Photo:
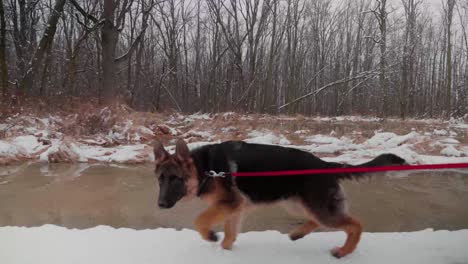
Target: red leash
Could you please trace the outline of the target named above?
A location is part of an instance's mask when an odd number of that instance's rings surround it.
[[[256,176],[283,176],[294,175],[317,174],[325,174],[344,173],[371,172],[394,171],[421,170],[429,170],[452,169],[468,169],[468,163],[450,163],[446,164],[433,164],[411,165],[386,166],[374,167],[352,167],[344,168],[322,169],[293,170],[278,171],[256,172],[236,172],[230,174],[235,177]]]

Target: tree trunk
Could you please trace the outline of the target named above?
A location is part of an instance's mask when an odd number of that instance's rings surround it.
[[[448,0],[447,5],[447,27],[446,31],[447,37],[447,51],[446,60],[447,74],[446,79],[447,77],[446,90],[446,105],[445,103],[446,111],[446,117],[449,118],[451,114],[451,101],[452,79],[452,48],[451,33],[451,29],[453,13],[455,2],[455,0]]]
[[[57,0],[53,9],[50,14],[47,24],[47,26],[32,59],[30,63],[29,68],[26,73],[24,77],[21,81],[20,86],[24,91],[27,87],[31,90],[36,78],[37,74],[40,70],[44,63],[43,63],[45,55],[48,53],[52,45],[57,27],[57,24],[61,14],[62,14],[66,0]]]
[[[0,70],[1,74],[0,79],[0,84],[2,87],[2,94],[5,99],[7,95],[8,79],[8,73],[6,61],[6,55],[5,51],[6,47],[5,41],[6,43],[6,25],[4,13],[4,9],[3,0],[0,0]]]
[[[381,112],[382,117],[388,115],[388,90],[386,78],[386,47],[387,49],[386,43],[387,27],[386,22],[387,24],[386,0],[382,0],[380,3],[379,18],[379,23],[380,35],[381,37],[379,42],[380,50],[380,61],[379,66],[380,70],[379,77],[380,86],[382,91],[383,99],[383,106]]]
[[[99,103],[106,103],[110,101],[115,94],[116,90],[115,84],[116,85],[115,79],[116,67],[115,58],[119,32],[114,24],[114,19],[116,6],[114,0],[104,0],[104,8],[103,17],[104,21],[101,30],[101,50],[102,54],[101,67],[102,72],[101,87],[101,92],[99,98]]]

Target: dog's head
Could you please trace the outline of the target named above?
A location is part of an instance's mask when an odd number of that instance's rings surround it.
[[[156,161],[155,173],[158,180],[160,189],[159,193],[158,204],[160,208],[171,208],[180,200],[185,197],[194,197],[198,188],[198,180],[196,168],[188,148],[184,140],[179,139],[176,144],[176,150],[174,154],[170,155],[159,141],[155,142],[154,147],[155,163]]]

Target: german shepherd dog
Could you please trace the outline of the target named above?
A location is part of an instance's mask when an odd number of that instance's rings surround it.
[[[230,141],[217,144],[206,145],[190,151],[185,142],[180,138],[176,144],[175,153],[171,156],[160,142],[155,142],[154,151],[156,164],[155,173],[158,179],[160,189],[158,202],[159,208],[171,208],[181,199],[197,197],[208,203],[209,207],[196,218],[195,227],[203,239],[210,241],[217,241],[218,237],[212,230],[213,226],[224,223],[224,238],[221,244],[224,249],[231,249],[239,231],[243,212],[258,205],[280,202],[287,205],[288,212],[301,214],[308,219],[305,223],[291,231],[289,235],[291,240],[300,239],[320,226],[344,231],[347,235],[346,241],[342,247],[336,247],[330,251],[333,256],[340,258],[352,252],[359,242],[362,230],[362,224],[348,213],[344,194],[339,182],[344,179],[362,178],[362,173],[325,174],[261,177],[211,177],[206,173],[212,170],[216,172],[252,172],[353,167],[349,165],[325,161],[307,152],[292,148],[271,145],[251,144],[240,141]],[[357,166],[362,167],[382,166],[406,164],[404,159],[392,154],[382,154],[371,161]]]

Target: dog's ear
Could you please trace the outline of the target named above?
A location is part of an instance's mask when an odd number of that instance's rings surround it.
[[[176,143],[176,155],[179,160],[183,161],[187,161],[191,160],[191,154],[189,149],[187,145],[183,139],[178,139]]]
[[[154,142],[153,149],[156,163],[159,163],[163,161],[169,157],[169,153],[166,151],[164,147],[160,141],[157,140]]]

